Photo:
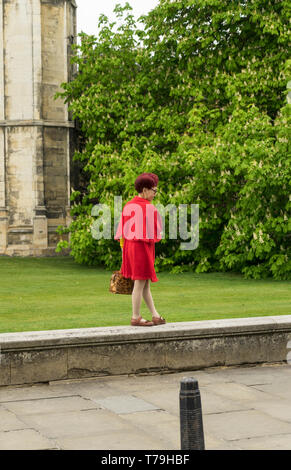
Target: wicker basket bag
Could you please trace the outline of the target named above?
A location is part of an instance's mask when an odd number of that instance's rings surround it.
[[[126,294],[131,295],[133,290],[134,285],[134,281],[133,280],[129,278],[125,278],[120,271],[114,271],[111,277],[110,282],[110,286],[109,291],[116,294]]]

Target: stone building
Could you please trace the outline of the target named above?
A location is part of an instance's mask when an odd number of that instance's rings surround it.
[[[74,152],[75,132],[72,116],[62,98],[54,99],[55,92],[63,90],[60,84],[71,80],[76,72],[75,65],[70,64],[71,44],[76,41],[76,0],[0,0],[0,255],[40,256],[56,255],[55,248],[59,237],[54,230],[60,225],[70,225],[70,163]]]

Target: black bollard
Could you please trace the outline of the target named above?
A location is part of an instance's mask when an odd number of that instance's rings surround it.
[[[197,380],[193,378],[183,378],[180,384],[180,423],[181,445],[181,450],[205,450],[201,401],[200,394]]]

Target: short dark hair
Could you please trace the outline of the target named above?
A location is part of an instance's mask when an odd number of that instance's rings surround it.
[[[157,175],[152,173],[143,173],[137,177],[134,184],[135,188],[139,194],[140,193],[141,193],[144,187],[145,188],[150,189],[158,185],[158,183],[159,179]]]

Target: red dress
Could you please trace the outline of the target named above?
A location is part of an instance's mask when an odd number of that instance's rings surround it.
[[[158,281],[154,267],[155,257],[155,243],[161,240],[162,223],[160,214],[154,205],[149,201],[136,195],[132,200],[126,203],[123,209],[120,221],[114,239],[124,238],[123,255],[121,271],[124,277],[136,280],[141,280],[150,279],[153,283]]]

